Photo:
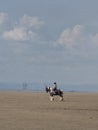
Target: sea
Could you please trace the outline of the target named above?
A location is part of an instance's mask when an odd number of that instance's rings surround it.
[[[0,91],[4,90],[5,91],[30,91],[34,92],[32,91],[36,92],[34,91],[39,92],[44,92],[45,90],[45,86],[47,86],[43,83],[0,83]],[[78,85],[70,84],[59,84],[58,88],[66,92],[98,92],[98,85],[96,84],[76,84]]]

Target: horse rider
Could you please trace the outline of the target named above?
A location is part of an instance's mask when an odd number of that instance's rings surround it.
[[[55,95],[57,91],[57,84],[58,83],[54,82],[54,85],[52,89],[54,93]]]

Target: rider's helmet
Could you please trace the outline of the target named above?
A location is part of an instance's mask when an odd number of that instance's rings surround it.
[[[53,83],[56,84],[56,82]]]

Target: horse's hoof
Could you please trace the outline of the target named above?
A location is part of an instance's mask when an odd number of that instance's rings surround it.
[[[63,101],[63,98],[60,98],[60,101]]]
[[[50,98],[50,101],[54,101],[54,98]]]

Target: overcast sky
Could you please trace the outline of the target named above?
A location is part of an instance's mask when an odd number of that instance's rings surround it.
[[[98,84],[98,0],[0,0],[0,82],[11,82],[15,83],[30,82],[47,83],[55,81],[61,84]]]

